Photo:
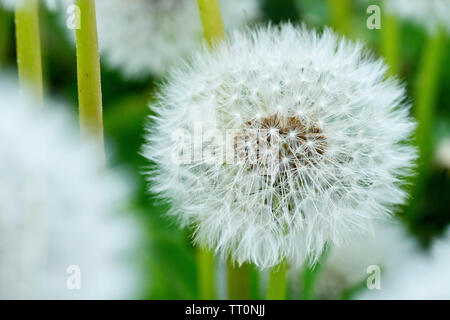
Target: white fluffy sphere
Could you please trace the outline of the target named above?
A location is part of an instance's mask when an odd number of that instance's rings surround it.
[[[408,141],[415,126],[409,115],[409,105],[405,103],[405,90],[395,79],[386,79],[386,67],[381,60],[374,60],[361,44],[340,39],[328,29],[321,34],[287,24],[280,27],[261,28],[255,31],[236,31],[213,52],[206,49],[197,55],[190,65],[172,72],[157,104],[152,106],[156,114],[148,128],[145,156],[156,164],[156,169],[150,172],[151,190],[170,200],[173,206],[171,213],[179,217],[182,222],[195,228],[195,241],[204,246],[209,246],[226,256],[230,255],[239,263],[250,261],[263,268],[273,266],[285,259],[298,266],[307,258],[314,263],[327,243],[338,244],[349,240],[353,235],[369,231],[373,220],[389,216],[394,205],[402,203],[407,195],[401,188],[402,178],[409,173],[417,153]]]
[[[167,71],[169,67],[198,48],[203,34],[197,1],[185,0],[96,0],[100,49],[106,62],[113,67],[118,68],[127,76],[131,78],[152,75],[160,76]],[[220,3],[226,26],[238,26],[256,16],[258,9],[257,0],[222,0]]]
[[[197,1],[191,0],[96,0],[96,8],[99,48],[103,59],[108,65],[121,71],[125,77],[134,79],[151,76],[161,77],[172,65],[180,62],[184,58],[200,47],[203,36],[203,31]],[[221,11],[223,16],[225,27],[230,28],[240,26],[256,18],[259,14],[258,0],[220,0]],[[65,15],[67,9],[73,3],[69,0],[61,0],[59,11]]]
[[[90,144],[81,144],[72,123],[60,104],[39,111],[32,106],[23,104],[10,80],[0,79],[0,213],[0,299],[98,299],[133,298],[138,294],[136,285],[137,273],[132,262],[133,252],[139,232],[137,225],[126,211],[129,183],[120,173],[105,171],[102,162]],[[81,287],[77,290],[77,279],[81,280]]]

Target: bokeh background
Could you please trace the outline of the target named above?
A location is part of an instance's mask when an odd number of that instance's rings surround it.
[[[124,168],[131,173],[137,186],[133,196],[133,208],[138,214],[137,218],[145,230],[139,262],[145,280],[141,282],[140,297],[148,299],[195,299],[199,296],[195,250],[190,243],[190,230],[180,230],[173,220],[165,216],[168,207],[146,192],[146,183],[142,173],[149,165],[140,154],[146,118],[152,112],[149,106],[162,80],[156,77],[144,77],[138,80],[131,80],[106,64],[102,64],[102,83],[105,133],[107,144],[107,157],[109,166]],[[426,28],[417,23],[398,19],[397,24],[401,37],[396,41],[399,54],[398,75],[405,83],[414,108],[418,86],[433,86],[429,89],[433,94],[432,104],[434,111],[432,126],[433,134],[427,140],[430,164],[427,168],[420,166],[418,177],[413,179],[415,187],[410,187],[412,198],[409,204],[395,212],[409,232],[425,248],[442,235],[450,221],[450,166],[449,162],[450,116],[450,49],[448,36],[443,37],[441,53],[438,57],[436,81],[430,83],[421,79],[420,71],[425,46],[430,36]],[[260,24],[271,23],[275,24],[287,21],[319,29],[331,27],[349,38],[363,41],[378,56],[383,56],[383,32],[388,32],[382,11],[381,29],[370,30],[366,25],[369,14],[365,12],[369,4],[383,5],[378,1],[340,0],[260,0],[261,16],[253,23]],[[68,101],[73,107],[73,116],[77,117],[76,59],[74,46],[57,14],[41,7],[41,34],[45,89],[46,94]],[[13,14],[2,10],[0,14],[0,70],[12,70],[16,69]],[[251,268],[251,299],[264,299],[260,280],[268,276]],[[300,281],[300,274],[291,274],[288,298],[293,299],[301,298],[293,287]]]

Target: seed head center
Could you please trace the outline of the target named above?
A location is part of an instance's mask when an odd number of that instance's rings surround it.
[[[287,116],[280,116],[278,113],[267,117],[261,117],[249,120],[245,124],[239,135],[235,146],[239,161],[252,170],[256,169],[260,173],[264,175],[271,175],[276,174],[280,175],[295,174],[297,168],[316,165],[322,159],[327,147],[327,143],[326,138],[322,130],[315,121],[298,116],[291,115]]]

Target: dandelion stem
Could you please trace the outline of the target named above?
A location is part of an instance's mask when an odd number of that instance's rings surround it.
[[[9,45],[9,39],[10,41],[9,34],[11,25],[10,24],[10,18],[7,12],[0,6],[0,68],[4,63],[6,59]]]
[[[210,47],[214,49],[215,43],[225,38],[225,33],[218,0],[198,0],[199,9],[204,32],[205,39]],[[215,294],[214,277],[214,255],[209,251],[198,249],[197,258],[199,277],[200,299],[214,299]]]
[[[103,127],[102,110],[102,100],[100,66],[95,6],[95,0],[76,0],[75,3],[79,8],[76,12],[81,15],[77,20],[81,23],[77,26],[76,33],[76,40],[78,88],[79,112],[81,132],[83,136],[89,135],[95,137],[99,149],[102,155],[104,155]]]
[[[283,262],[273,269],[270,274],[269,284],[267,296],[267,300],[282,300],[286,299],[287,275],[286,276],[287,270],[287,262]]]
[[[316,298],[315,288],[316,288],[317,281],[319,278],[322,267],[326,260],[328,256],[328,249],[325,249],[321,255],[317,263],[314,266],[310,266],[307,262],[305,265],[304,270],[301,275],[302,291],[302,300],[312,300]]]
[[[202,300],[211,300],[215,299],[214,272],[214,268],[215,264],[214,259],[214,255],[212,251],[207,249],[203,249],[197,248],[197,261],[198,275],[199,297]]]
[[[43,98],[43,85],[42,72],[41,49],[39,23],[39,5],[38,0],[23,0],[16,3],[15,12],[16,38],[17,62],[20,87],[22,92],[30,95],[33,100],[39,102],[36,104],[40,105]]]
[[[224,39],[225,35],[224,27],[221,14],[218,0],[198,0],[201,18],[203,26],[205,39],[210,47],[214,47],[215,43]]]
[[[392,15],[385,13],[383,17],[383,24],[381,30],[382,53],[387,62],[389,66],[389,75],[393,75],[398,74],[400,70],[399,61],[399,46],[400,36],[398,23],[396,18]]]
[[[418,221],[419,205],[420,194],[424,192],[431,168],[433,151],[433,126],[435,106],[436,103],[441,61],[445,50],[445,33],[441,29],[438,33],[428,39],[423,54],[415,84],[415,115],[418,122],[418,126],[416,130],[416,142],[419,149],[419,153],[418,170],[419,174],[414,180],[414,187],[412,191],[412,199],[407,210],[408,220],[413,228]]]
[[[415,109],[415,114],[418,121],[418,127],[416,133],[416,137],[420,152],[420,166],[427,170],[432,152],[432,126],[434,118],[434,114],[437,95],[441,59],[443,55],[445,47],[445,36],[443,30],[434,36],[429,38],[425,47],[418,74],[415,86],[415,98],[416,102]]]
[[[329,0],[329,8],[331,12],[331,23],[334,29],[340,33],[344,35],[349,35],[350,29],[351,14],[350,11],[351,3],[347,0]]]
[[[250,287],[249,278],[250,271],[248,263],[241,266],[234,266],[230,260],[227,267],[228,275],[228,298],[231,300],[246,300],[250,298],[249,295]]]

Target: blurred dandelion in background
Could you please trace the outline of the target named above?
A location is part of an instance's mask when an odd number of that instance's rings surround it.
[[[139,272],[136,256],[141,231],[127,205],[132,188],[129,179],[122,173],[106,171],[93,146],[88,142],[80,143],[74,124],[64,105],[57,102],[46,103],[45,111],[39,112],[35,106],[22,104],[16,84],[16,79],[2,76],[0,80],[0,176],[0,291],[0,298],[5,299],[118,299],[137,297],[139,293],[137,284]],[[80,267],[80,290],[70,290],[66,285],[68,279],[67,268],[73,265]]]
[[[355,297],[358,299],[400,299],[404,300],[413,299],[413,300],[420,299],[430,300],[441,299],[450,299],[450,293],[449,289],[450,279],[450,260],[449,256],[450,250],[450,228],[444,237],[436,241],[428,252],[420,252],[406,256],[402,264],[397,266],[390,271],[383,279],[383,285],[382,290],[365,291]]]
[[[354,290],[357,292],[362,292],[369,289],[366,288],[368,275],[367,268],[370,266],[378,266],[381,270],[381,284],[383,291],[385,282],[386,276],[396,272],[395,270],[403,265],[408,260],[411,255],[415,255],[418,250],[418,243],[408,234],[406,228],[398,221],[394,220],[375,224],[373,235],[367,235],[347,245],[331,247],[323,264],[320,268],[319,273],[315,296],[320,299],[336,299],[345,297],[349,290]]]
[[[392,14],[396,15],[401,18],[420,24],[426,27],[429,32],[433,33],[438,32],[439,27],[444,27],[450,33],[450,2],[447,0],[429,0],[425,1],[417,0],[385,0],[385,8]]]
[[[182,62],[182,59],[190,55],[201,46],[202,32],[201,24],[196,1],[184,0],[97,0],[96,5],[98,25],[100,51],[106,63],[113,68],[118,68],[128,78],[160,77],[172,66]],[[220,1],[226,25],[230,27],[238,27],[257,18],[259,14],[258,0],[224,0]],[[65,10],[72,2],[64,0],[59,7],[65,18]]]

